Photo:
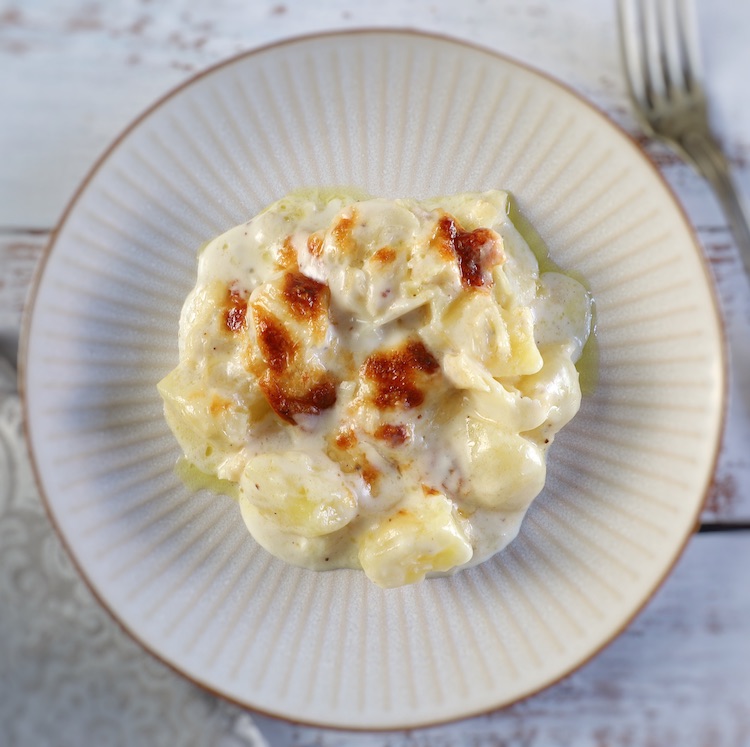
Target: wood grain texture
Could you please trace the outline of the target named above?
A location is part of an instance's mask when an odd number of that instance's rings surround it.
[[[727,535],[704,535],[694,538],[669,580],[626,632],[587,665],[549,690],[500,712],[433,729],[378,735],[367,735],[294,727],[262,717],[254,717],[271,744],[305,747],[452,747],[459,744],[474,747],[616,747],[666,746],[693,747],[747,747],[750,743],[750,638],[747,634],[750,609],[746,570],[750,565],[750,532]]]
[[[459,2],[419,0],[382,0],[376,4],[344,0],[320,2],[261,0],[249,3],[238,0],[163,0],[158,6],[143,0],[124,0],[115,4],[85,0],[51,0],[29,3],[12,0],[0,5],[0,99],[6,104],[0,126],[0,147],[6,160],[0,176],[0,226],[49,227],[55,224],[67,200],[96,157],[127,124],[158,97],[194,73],[230,55],[292,35],[365,26],[407,26],[455,36],[495,49],[558,77],[589,98],[631,131],[636,131],[621,76],[612,3],[581,0],[572,3],[466,0]],[[739,31],[747,13],[730,0],[700,0],[701,28],[707,42],[722,38],[722,44],[707,44],[707,72],[716,122],[744,185],[750,185],[746,160],[750,149],[750,109],[735,93],[741,81],[733,71],[749,67],[750,55]],[[656,151],[662,169],[678,190],[693,183],[674,156]],[[697,206],[699,223],[724,224],[710,204]]]
[[[638,140],[673,189],[695,229],[715,281],[730,348],[730,387],[725,438],[703,522],[750,522],[750,290],[724,219],[707,186],[669,151],[640,135],[627,100],[617,52],[614,3],[597,0],[460,0],[380,0],[374,4],[350,0],[211,0],[122,0],[116,4],[93,0],[0,0],[0,336],[16,334],[32,270],[67,202],[97,157],[130,121],[166,91],[226,56],[293,35],[366,26],[405,26],[451,35],[487,46],[556,76],[589,99]],[[618,640],[580,671],[547,691],[505,711],[432,730],[384,735],[358,735],[301,728],[254,716],[271,745],[303,747],[462,747],[631,747],[750,747],[750,586],[745,569],[750,568],[750,532],[697,535],[658,595]],[[750,195],[750,97],[746,96],[750,53],[750,5],[729,0],[697,0],[712,117],[744,195]],[[225,735],[221,745],[241,744],[242,718],[237,718],[235,735]]]
[[[741,286],[730,306],[731,313],[726,315],[728,333],[732,351],[730,377],[729,403],[725,436],[716,471],[702,516],[703,524],[750,522],[750,460],[747,455],[747,445],[750,441],[750,395],[744,396],[750,389],[750,353],[743,341],[750,338],[749,316],[739,305],[748,306],[748,297]],[[10,232],[0,236],[0,265],[3,269],[0,279],[0,343],[16,335],[35,266],[49,240],[49,233],[42,231],[32,232]],[[722,228],[708,231],[701,229],[699,235],[711,256],[725,257],[731,245],[727,230]],[[737,259],[737,267],[724,278],[724,285],[742,286],[745,282]]]
[[[11,233],[0,236],[0,294],[0,331],[9,335],[18,329],[27,293],[33,277],[35,266],[47,243],[49,236],[47,232],[33,233]]]

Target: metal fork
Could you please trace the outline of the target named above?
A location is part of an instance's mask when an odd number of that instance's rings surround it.
[[[620,43],[630,96],[634,102],[636,114],[647,134],[654,136],[665,142],[709,181],[722,207],[740,253],[747,275],[750,280],[750,230],[747,217],[730,173],[728,162],[709,126],[706,98],[701,82],[701,69],[693,4],[688,0],[618,0]]]

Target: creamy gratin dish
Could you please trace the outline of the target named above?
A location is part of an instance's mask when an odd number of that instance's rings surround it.
[[[540,272],[539,262],[508,216],[508,195],[500,190],[423,201],[372,199],[324,190],[291,195],[207,244],[199,255],[197,283],[184,304],[179,327],[179,365],[159,383],[168,423],[193,468],[235,487],[244,523],[261,546],[288,562],[313,569],[360,568],[378,585],[391,588],[474,565],[495,554],[516,536],[523,514],[545,485],[546,453],[555,435],[579,410],[581,394],[576,366],[591,327],[591,299],[581,283],[560,271]]]

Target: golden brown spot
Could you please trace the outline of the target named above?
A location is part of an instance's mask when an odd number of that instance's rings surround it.
[[[421,487],[425,496],[429,496],[440,495],[440,491],[432,487],[422,483]]]
[[[247,299],[234,287],[227,288],[227,297],[225,302],[224,317],[224,325],[230,332],[237,332],[245,328],[246,324]]]
[[[329,373],[324,373],[316,382],[298,392],[293,388],[267,371],[259,381],[259,385],[269,404],[276,414],[283,420],[291,424],[296,424],[294,416],[300,414],[318,414],[323,410],[328,409],[334,406],[337,398],[335,382]]]
[[[328,286],[313,279],[299,272],[289,272],[283,278],[282,293],[293,315],[300,319],[314,319],[327,309],[330,295]]]
[[[373,259],[382,263],[387,264],[395,261],[397,254],[395,250],[391,247],[386,247],[379,248],[373,255]]]
[[[259,304],[254,304],[253,309],[253,314],[257,339],[262,357],[272,372],[279,374],[286,370],[293,358],[297,350],[297,345],[285,327],[278,319]]]
[[[408,427],[403,424],[382,424],[376,429],[374,434],[375,438],[385,441],[392,447],[397,447],[404,444],[408,439],[410,435]]]
[[[340,431],[336,436],[334,442],[337,447],[343,450],[347,450],[353,448],[358,442],[357,436],[352,429],[346,429]]]
[[[365,460],[365,462],[363,466],[361,472],[363,480],[371,491],[375,488],[381,472],[369,462]]]
[[[363,375],[374,383],[375,387],[373,401],[379,409],[390,409],[394,408],[407,409],[417,407],[423,403],[425,395],[423,390],[418,385],[418,380],[434,374],[439,370],[439,364],[420,340],[410,340],[402,347],[387,351],[377,351],[368,357],[363,366]]]
[[[355,222],[354,212],[351,217],[342,217],[336,225],[331,230],[331,234],[338,248],[345,254],[351,253],[354,247],[354,240],[352,234]]]
[[[447,261],[456,261],[456,255],[453,243],[453,239],[456,228],[455,220],[451,216],[444,214],[438,221],[431,239],[431,246],[438,251],[442,258]]]
[[[469,287],[493,286],[491,268],[503,260],[495,232],[487,228],[479,228],[472,231],[464,231],[452,215],[445,214],[439,220],[432,238],[432,246],[436,248],[445,259],[455,259],[458,263],[463,285]]]
[[[249,369],[258,379],[259,386],[269,406],[284,421],[295,425],[295,416],[301,414],[316,414],[335,405],[337,394],[337,381],[314,356],[309,356],[299,335],[298,324],[289,318],[291,314],[309,321],[309,317],[323,312],[320,317],[323,321],[327,318],[322,308],[328,299],[328,288],[294,270],[280,277],[280,284],[268,297],[255,299],[251,305],[257,348],[249,353]]]
[[[277,259],[277,264],[280,268],[294,270],[298,269],[297,253],[292,241],[292,238],[289,234],[284,240],[282,245],[278,252]]]
[[[313,233],[308,237],[307,244],[307,248],[310,254],[317,258],[321,258],[323,251],[323,240],[319,233]]]
[[[342,427],[338,433],[330,438],[331,447],[326,450],[326,454],[337,463],[342,471],[347,474],[358,474],[367,485],[372,496],[377,497],[380,492],[380,479],[381,474],[378,469],[371,464],[363,450],[358,444],[358,440],[352,428]]]

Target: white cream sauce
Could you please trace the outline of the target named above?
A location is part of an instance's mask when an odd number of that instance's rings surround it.
[[[362,199],[344,193],[308,192],[291,195],[209,243],[199,254],[197,284],[184,305],[180,326],[180,364],[160,385],[168,420],[190,461],[204,472],[239,485],[242,515],[252,534],[266,549],[290,562],[312,568],[361,567],[378,585],[395,586],[473,565],[494,554],[515,537],[527,507],[544,485],[546,452],[556,432],[576,414],[581,400],[575,366],[591,330],[591,298],[579,282],[560,272],[539,273],[538,261],[507,215],[507,193],[494,191],[425,201]],[[295,301],[309,317],[295,317]]]

